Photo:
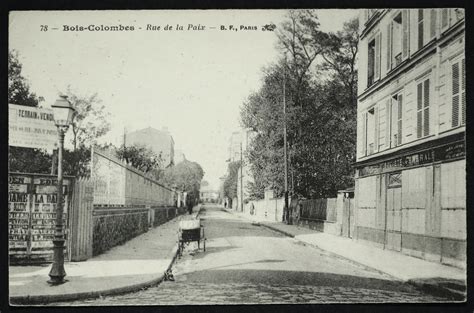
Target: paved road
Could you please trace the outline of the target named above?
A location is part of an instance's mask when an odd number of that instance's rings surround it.
[[[197,249],[197,245],[191,244],[186,248],[182,258],[175,263],[173,270],[175,281],[166,281],[155,287],[129,294],[67,303],[74,305],[131,305],[136,304],[151,305],[198,304],[230,304],[247,303],[255,304],[288,303],[407,302],[441,302],[447,300],[425,294],[411,286],[394,280],[390,277],[313,247],[307,246],[266,228],[258,226],[215,207],[206,206],[201,215],[207,238],[206,252]]]

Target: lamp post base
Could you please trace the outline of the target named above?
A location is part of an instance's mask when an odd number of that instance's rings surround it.
[[[65,239],[53,239],[54,248],[53,246],[54,254],[52,267],[49,274],[50,278],[47,282],[52,285],[57,285],[65,283],[64,276],[65,278],[66,274],[64,267],[64,254],[63,252]]]

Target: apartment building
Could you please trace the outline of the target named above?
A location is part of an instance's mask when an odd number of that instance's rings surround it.
[[[161,155],[163,162],[163,167],[169,167],[175,165],[174,156],[175,158],[174,142],[173,138],[166,127],[164,127],[160,130],[150,127],[143,129],[132,132],[126,133],[124,136],[125,144],[128,145],[134,145],[132,144],[141,145],[147,147],[154,151],[157,155]]]
[[[465,127],[466,123],[465,72],[465,26],[463,9],[377,9],[361,10],[359,52],[357,148],[355,195],[356,201],[356,238],[379,246],[429,260],[465,267],[466,263],[466,186]]]

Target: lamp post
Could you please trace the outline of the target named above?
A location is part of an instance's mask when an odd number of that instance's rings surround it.
[[[286,113],[286,58],[284,66],[283,88],[283,98],[282,96],[283,104],[283,124],[284,146],[284,201],[284,208],[286,223],[290,225],[290,218],[288,192],[288,173],[287,140],[287,136]]]
[[[241,139],[240,146],[240,199],[241,199],[240,203],[240,207],[241,207],[240,211],[243,212],[243,158],[242,145],[242,141]]]
[[[49,273],[50,279],[48,282],[52,285],[56,285],[64,283],[64,278],[66,275],[64,268],[64,246],[63,215],[63,174],[62,167],[63,157],[64,137],[74,117],[75,110],[71,103],[67,100],[67,96],[61,95],[52,106],[53,110],[55,123],[58,130],[58,139],[59,143],[58,150],[58,171],[57,200],[56,212],[55,233],[53,243],[54,247],[53,248],[54,251],[52,267]]]

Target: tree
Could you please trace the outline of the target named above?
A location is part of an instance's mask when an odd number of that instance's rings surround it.
[[[29,106],[35,107],[38,106],[39,100],[35,93],[31,92],[28,81],[26,79],[22,74],[22,65],[19,61],[19,55],[17,51],[13,50],[8,52],[8,102],[13,104]]]
[[[145,173],[153,173],[153,175],[158,181],[162,166],[163,162],[161,155],[161,152],[158,156],[154,151],[147,147],[140,145],[136,145],[126,146],[122,145],[116,152],[117,157],[137,169]]]
[[[160,181],[166,185],[171,186],[183,191],[187,192],[188,202],[191,203],[199,199],[199,193],[202,179],[204,175],[204,172],[202,168],[198,163],[187,160],[184,160],[175,166],[166,168]]]
[[[32,92],[30,90],[29,84],[22,74],[22,65],[19,60],[19,55],[17,51],[13,50],[8,52],[8,103],[33,107],[38,107],[39,98]],[[15,172],[34,173],[39,173],[46,174],[51,172],[51,166],[52,162],[51,157],[45,150],[21,147],[9,146],[8,153],[9,167],[9,171]]]
[[[73,136],[72,143],[75,151],[79,145],[83,144],[89,146],[94,143],[96,139],[106,134],[110,129],[110,124],[108,120],[110,115],[105,111],[105,106],[102,105],[97,93],[90,95],[79,95],[72,91],[70,87],[68,87],[66,94],[76,110],[76,114],[72,123],[71,128]]]
[[[352,170],[350,165],[355,156],[356,96],[357,74],[355,63],[357,55],[357,21],[349,21],[344,27],[343,31],[335,34],[320,32],[316,13],[306,10],[297,12],[291,11],[278,34],[283,57],[275,64],[269,66],[265,69],[262,87],[256,92],[250,95],[241,108],[241,118],[242,126],[254,130],[256,135],[247,154],[254,180],[250,185],[250,195],[262,199],[266,187],[273,188],[279,197],[284,192],[283,112],[282,98],[283,94],[283,80],[285,84],[287,138],[288,138],[289,179],[290,191],[297,195],[314,198],[335,196],[338,189],[346,187],[351,184]]]
[[[228,169],[226,177],[224,183],[224,196],[228,198],[232,201],[235,197],[237,197],[238,172],[240,168],[240,161],[233,161],[228,164]]]
[[[8,153],[9,171],[13,172],[32,173],[49,174],[51,173],[52,161],[51,155],[45,151],[41,149],[37,149],[27,148],[21,147],[9,146]]]

